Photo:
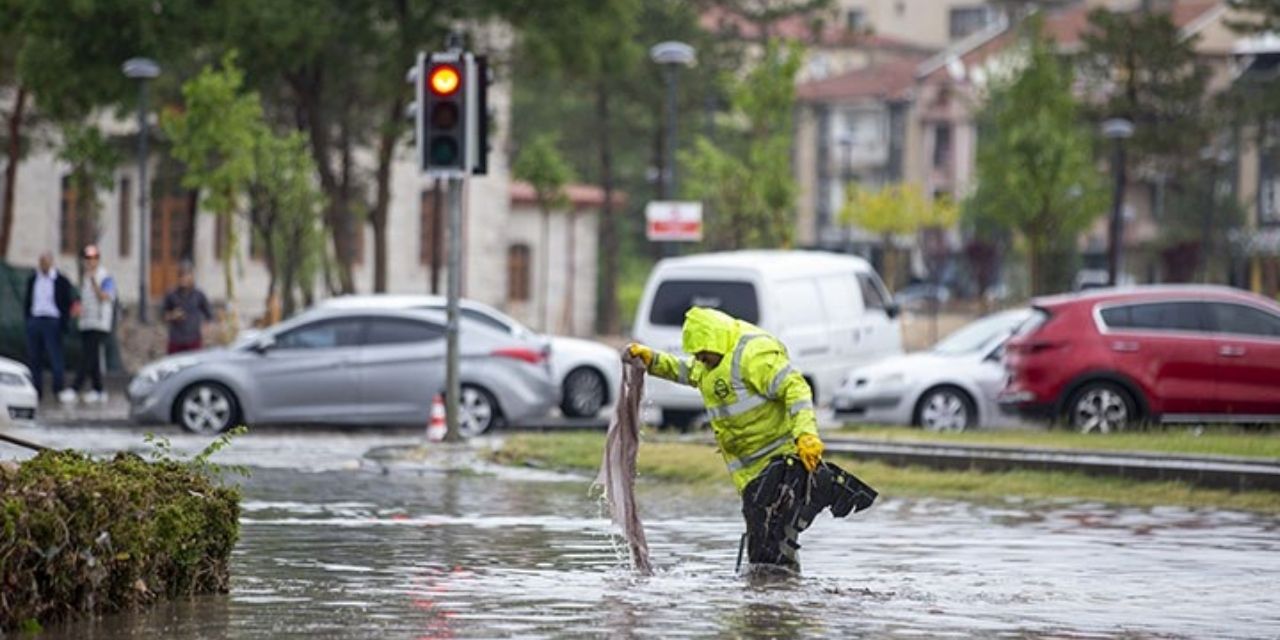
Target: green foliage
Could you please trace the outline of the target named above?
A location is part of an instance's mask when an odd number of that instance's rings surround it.
[[[1026,50],[1025,66],[1013,78],[993,83],[982,127],[987,134],[980,137],[976,170],[979,186],[965,210],[977,220],[992,222],[1016,230],[1022,237],[1028,257],[1032,294],[1045,293],[1062,285],[1045,277],[1049,258],[1055,248],[1070,242],[1105,210],[1106,192],[1093,161],[1090,132],[1078,121],[1078,107],[1071,91],[1072,81],[1070,70],[1054,56],[1036,23],[1021,41]]]
[[[248,187],[249,201],[248,217],[258,240],[265,246],[271,281],[268,293],[268,305],[273,294],[282,296],[284,315],[291,315],[297,307],[295,293],[305,296],[311,291],[323,265],[325,250],[322,217],[325,200],[316,182],[316,168],[307,148],[306,138],[299,131],[279,136],[262,127],[254,141],[253,151],[254,173]]]
[[[82,228],[89,232],[81,238],[97,237],[97,226],[100,209],[98,189],[112,189],[115,169],[122,159],[119,150],[108,141],[97,127],[69,122],[62,127],[63,138],[59,156],[71,166],[70,181],[76,192]]]
[[[214,480],[216,469],[207,459],[229,440],[220,439],[191,461],[180,461],[163,452],[151,463],[134,454],[122,453],[107,461],[97,461],[72,451],[45,451],[13,470],[0,469],[0,584],[5,595],[0,600],[0,629],[24,628],[86,614],[133,609],[164,597],[173,598],[229,590],[229,559],[239,533],[239,490]]]
[[[841,221],[846,224],[853,224],[881,236],[884,259],[882,273],[891,291],[897,288],[898,280],[897,251],[893,243],[895,236],[918,234],[927,229],[943,229],[952,227],[958,220],[959,212],[954,203],[945,198],[931,201],[926,199],[920,186],[900,182],[872,191],[863,189],[853,184],[849,185],[846,195],[846,202],[838,214]]]
[[[1078,67],[1090,94],[1099,97],[1088,104],[1087,111],[1097,123],[1112,117],[1124,117],[1135,124],[1134,134],[1127,146],[1136,165],[1144,166],[1173,175],[1194,166],[1200,149],[1207,144],[1211,125],[1205,100],[1210,71],[1195,48],[1198,37],[1185,38],[1167,11],[1117,13],[1099,8],[1089,12],[1089,26],[1083,35],[1084,51],[1079,55]]]
[[[161,127],[172,143],[171,155],[186,165],[182,185],[201,192],[204,206],[226,221],[228,236],[223,246],[222,260],[228,301],[233,303],[235,296],[233,261],[239,241],[232,218],[248,188],[254,172],[253,149],[263,130],[263,110],[257,95],[243,92],[244,74],[235,63],[235,54],[228,54],[223,59],[219,70],[207,65],[199,75],[184,84],[182,91],[184,100],[183,109],[171,108],[162,114]]]
[[[683,185],[686,197],[702,201],[706,210],[707,247],[718,250],[754,247],[790,247],[794,230],[794,207],[797,189],[791,167],[792,129],[791,119],[795,96],[795,78],[803,59],[803,50],[797,45],[785,46],[771,40],[758,64],[742,78],[731,83],[730,98],[735,129],[714,142],[702,135],[698,138],[692,151],[679,155],[685,176]]]
[[[513,175],[518,179],[527,182],[533,186],[541,209],[545,212],[565,206],[567,201],[563,188],[573,180],[573,171],[558,150],[556,137],[552,134],[543,133],[535,137],[522,148],[512,168]]]

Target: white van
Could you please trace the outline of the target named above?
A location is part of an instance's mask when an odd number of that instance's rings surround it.
[[[754,250],[696,255],[662,260],[652,270],[638,309],[632,332],[636,341],[673,354],[681,354],[681,330],[686,311],[693,306],[713,307],[765,329],[786,344],[793,365],[800,369],[813,387],[819,405],[829,399],[850,369],[902,352],[898,311],[879,276],[864,259],[825,252]],[[704,408],[697,390],[649,376],[645,399],[662,412],[660,424],[686,426],[700,417]]]

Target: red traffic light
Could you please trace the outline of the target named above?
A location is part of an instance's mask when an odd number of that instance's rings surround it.
[[[428,75],[427,85],[434,94],[440,96],[449,96],[457,92],[461,84],[461,77],[457,68],[449,64],[442,64],[432,68]]]

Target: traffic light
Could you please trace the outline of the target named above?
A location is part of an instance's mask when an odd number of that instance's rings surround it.
[[[484,58],[460,51],[419,54],[416,70],[411,76],[415,81],[417,97],[415,115],[417,143],[421,168],[429,175],[440,177],[458,177],[467,173],[484,174],[487,168],[487,70]]]

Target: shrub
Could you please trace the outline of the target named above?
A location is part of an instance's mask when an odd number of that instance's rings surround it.
[[[172,598],[228,590],[230,555],[239,534],[239,489],[223,485],[219,478],[220,468],[208,462],[208,456],[227,443],[225,437],[189,462],[169,457],[167,443],[162,443],[151,462],[131,453],[121,453],[109,460],[95,460],[73,451],[45,451],[20,465],[0,469],[0,630],[28,628],[81,615],[137,608],[162,597]]]

